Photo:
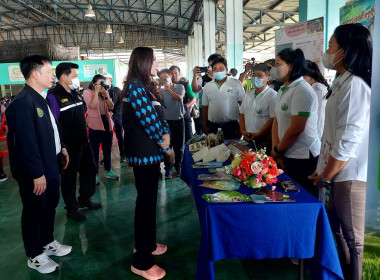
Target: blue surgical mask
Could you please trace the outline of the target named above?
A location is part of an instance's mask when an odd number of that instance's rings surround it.
[[[252,85],[256,88],[261,88],[264,84],[264,79],[261,79],[257,77],[255,77],[251,79],[251,81]]]
[[[214,72],[213,75],[215,79],[215,80],[220,81],[226,78],[227,74],[227,72],[225,71],[221,72]]]

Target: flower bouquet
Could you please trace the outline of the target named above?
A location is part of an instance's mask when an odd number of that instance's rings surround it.
[[[266,155],[264,150],[260,150],[257,152],[250,151],[239,155],[236,155],[230,166],[227,166],[226,169],[227,174],[231,174],[233,178],[244,183],[247,186],[253,188],[259,188],[268,184],[273,184],[278,181],[277,176],[283,173],[283,170],[279,169],[276,163],[271,156]]]

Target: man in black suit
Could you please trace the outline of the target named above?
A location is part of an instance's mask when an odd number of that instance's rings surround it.
[[[49,58],[38,55],[32,55],[22,59],[20,63],[21,71],[26,81],[25,87],[13,100],[6,110],[6,116],[8,124],[8,144],[11,173],[18,183],[23,207],[21,222],[24,245],[28,259],[27,263],[29,267],[45,274],[55,271],[58,267],[57,263],[50,259],[48,255],[63,256],[71,252],[71,246],[61,245],[53,236],[54,229],[55,211],[59,201],[60,167],[66,168],[69,161],[68,153],[60,139],[60,127],[54,116],[47,105],[45,89],[52,87],[53,79],[51,62]]]
[[[58,121],[62,129],[62,138],[70,154],[70,162],[67,169],[63,172],[61,180],[61,189],[63,199],[66,205],[67,217],[75,221],[80,222],[86,221],[86,216],[78,211],[79,208],[97,209],[103,206],[99,203],[93,202],[91,198],[95,192],[96,176],[96,166],[91,145],[88,138],[85,114],[84,102],[76,91],[79,87],[78,70],[78,64],[68,62],[64,62],[57,65],[56,70],[56,75],[59,80],[55,87],[47,94],[47,100],[53,113]],[[77,174],[79,171],[79,196],[77,201],[76,195]]]

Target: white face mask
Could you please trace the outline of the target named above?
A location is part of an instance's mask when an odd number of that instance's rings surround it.
[[[277,67],[278,68],[272,67],[272,69],[270,71],[270,75],[274,81],[275,80],[278,81],[286,75],[287,75],[287,71],[286,73],[280,73],[281,69],[285,67],[286,66],[288,65],[283,65],[285,66]]]
[[[172,79],[170,77],[166,78],[166,79],[169,85],[173,84],[172,83]]]
[[[334,63],[335,55],[342,49],[339,49],[336,53],[332,54],[324,53],[322,56],[322,62],[325,68],[329,69],[333,69],[337,63],[338,63],[344,58],[342,57],[341,59]]]
[[[74,78],[73,80],[72,78],[72,83],[73,84],[69,85],[69,87],[71,90],[75,90],[79,88],[80,86],[80,82],[78,78]]]
[[[110,80],[108,79],[107,78],[104,82],[104,84],[110,86]]]

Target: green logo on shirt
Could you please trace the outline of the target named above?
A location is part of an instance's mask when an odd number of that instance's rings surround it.
[[[259,109],[255,112],[258,114],[262,114],[262,109]]]
[[[281,107],[281,108],[283,111],[287,111],[288,109],[288,105],[285,103],[283,103]]]
[[[233,93],[232,89],[228,89],[227,92],[228,93]]]
[[[38,108],[37,109],[37,113],[40,118],[43,117],[44,113],[42,109]]]

